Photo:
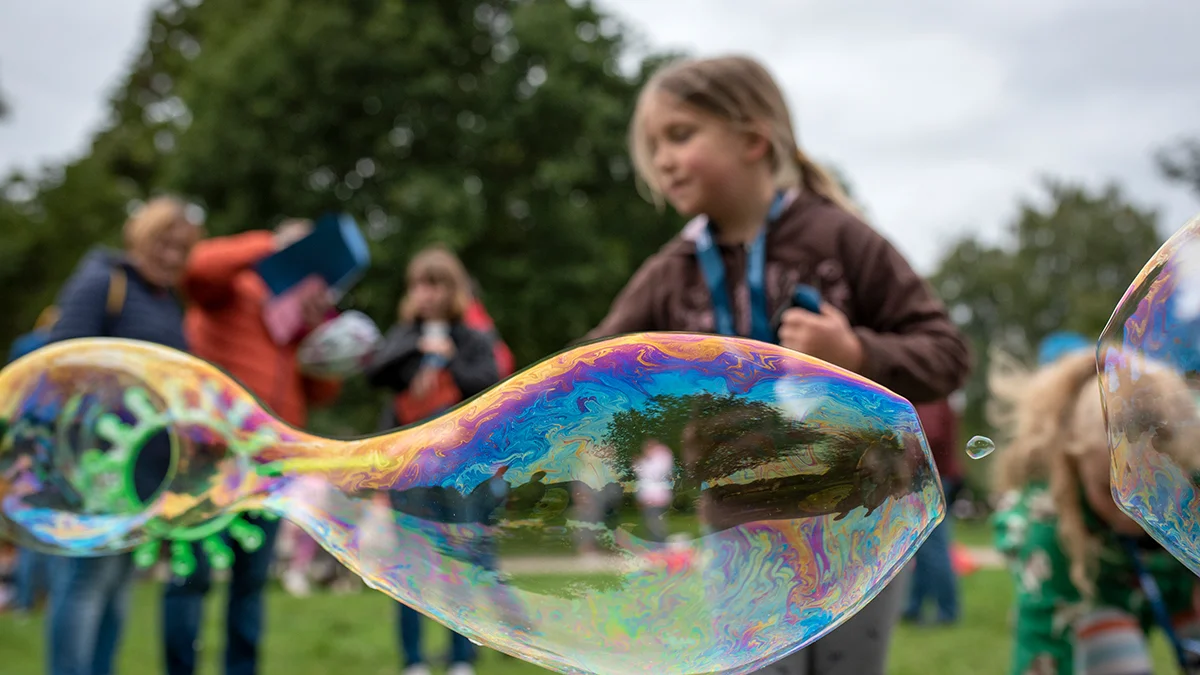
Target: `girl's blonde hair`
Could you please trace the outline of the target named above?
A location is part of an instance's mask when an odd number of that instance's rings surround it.
[[[640,184],[649,190],[655,203],[661,205],[662,195],[654,177],[651,154],[643,128],[642,115],[649,94],[660,92],[671,95],[688,105],[728,122],[740,131],[759,134],[771,143],[770,160],[777,188],[801,188],[813,192],[848,212],[858,215],[858,209],[832,174],[814,161],[799,147],[786,100],[775,80],[763,65],[749,57],[727,56],[715,58],[679,60],[660,69],[652,76],[641,93],[629,132],[630,151]]]
[[[450,290],[450,303],[447,309],[447,318],[452,321],[462,320],[470,304],[472,295],[469,276],[459,258],[447,248],[440,246],[433,246],[420,251],[410,262],[407,271],[407,283],[410,288],[419,281],[426,281],[445,286]],[[398,308],[399,316],[402,322],[411,322],[417,319],[417,309],[410,293],[406,293]]]
[[[1082,463],[1110,463],[1109,426],[1131,431],[1145,440],[1131,425],[1142,419],[1157,425],[1158,435],[1153,441],[1155,450],[1173,455],[1174,460],[1193,468],[1196,464],[1196,417],[1186,382],[1168,366],[1158,364],[1138,354],[1116,372],[1117,392],[1109,397],[1107,410],[1101,397],[1096,352],[1086,350],[1066,356],[1033,372],[1023,367],[1013,358],[995,353],[989,371],[989,423],[997,430],[1009,430],[1011,437],[997,455],[993,473],[995,492],[1001,496],[1019,490],[1031,482],[1047,482],[1055,508],[1058,538],[1069,561],[1070,580],[1085,597],[1092,597],[1101,542],[1086,526],[1080,470]]]
[[[157,241],[160,236],[170,228],[178,224],[189,225],[193,244],[201,235],[201,228],[190,220],[187,214],[187,204],[178,198],[167,196],[162,196],[151,200],[137,209],[126,222],[123,229],[123,234],[126,250],[133,252],[144,252]]]

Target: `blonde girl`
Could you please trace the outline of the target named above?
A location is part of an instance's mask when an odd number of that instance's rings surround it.
[[[800,148],[784,96],[770,73],[754,59],[731,56],[678,61],[656,72],[640,95],[630,129],[631,152],[640,182],[657,204],[665,202],[692,219],[682,232],[642,265],[589,338],[647,330],[693,331],[747,336],[801,351],[869,377],[916,403],[941,399],[958,389],[969,371],[968,346],[929,287],[885,238],[864,223],[836,180]],[[883,675],[892,627],[899,617],[903,583],[894,583],[860,613],[821,641],[769,667],[769,672],[815,675]],[[811,286],[821,295],[818,311],[790,307],[797,285]]]
[[[1171,631],[1184,638],[1200,635],[1195,609],[1196,578],[1117,507],[1112,497],[1107,421],[1126,427],[1137,419],[1155,426],[1155,450],[1187,457],[1194,467],[1198,440],[1195,408],[1184,380],[1167,368],[1138,358],[1137,377],[1121,371],[1106,415],[1100,394],[1095,349],[1088,347],[1062,356],[1029,373],[1012,359],[998,353],[989,374],[993,426],[1013,432],[998,455],[994,475],[999,506],[993,517],[998,549],[1008,558],[1016,591],[1014,642],[1009,672],[1015,675],[1139,675],[1154,672],[1146,637],[1159,621],[1139,568],[1147,573],[1161,597],[1161,608],[1172,617]]]

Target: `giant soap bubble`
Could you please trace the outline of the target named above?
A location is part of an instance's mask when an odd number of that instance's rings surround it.
[[[294,521],[367,583],[480,643],[560,672],[657,675],[752,672],[810,643],[854,614],[895,576],[945,512],[941,490],[917,416],[909,402],[867,380],[789,350],[742,339],[657,333],[627,336],[577,347],[542,362],[437,418],[387,434],[343,442],[316,437],[283,425],[222,371],[177,351],[137,342],[98,339],[57,343],[19,360],[0,373],[0,533],[40,550],[79,556],[124,551],[181,533],[215,532],[237,512],[259,509]],[[314,479],[323,484],[322,498],[310,497]]]
[[[1200,576],[1200,493],[1197,481],[1200,476],[1200,418],[1197,411],[1197,386],[1200,382],[1200,217],[1172,236],[1149,261],[1122,298],[1100,340],[1098,356],[1102,396],[1106,414],[1112,458],[1111,475],[1113,495],[1119,506],[1154,538],[1194,572]]]

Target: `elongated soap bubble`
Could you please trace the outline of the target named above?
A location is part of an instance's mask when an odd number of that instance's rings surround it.
[[[387,434],[345,442],[321,438],[286,427],[220,370],[184,354],[153,345],[113,339],[55,343],[0,372],[0,417],[6,421],[0,462],[0,526],[8,537],[42,550],[76,556],[123,551],[183,532],[193,533],[243,510],[260,509],[294,521],[368,584],[480,643],[559,672],[658,675],[752,672],[817,639],[860,609],[894,577],[945,512],[942,493],[916,413],[907,401],[871,382],[781,347],[723,337],[653,333],[588,344],[547,359],[433,420]]]
[[[1197,414],[1197,383],[1200,376],[1200,219],[1194,219],[1166,242],[1142,270],[1122,298],[1100,339],[1098,362],[1112,459],[1111,476],[1114,498],[1120,508],[1194,573],[1200,574],[1200,495],[1196,489],[1200,466],[1200,418]]]

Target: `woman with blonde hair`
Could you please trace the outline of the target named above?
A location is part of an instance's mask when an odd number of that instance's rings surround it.
[[[186,351],[183,327],[183,311],[174,291],[192,246],[201,237],[200,227],[188,217],[186,204],[175,197],[157,197],[136,210],[124,225],[124,251],[95,248],[84,257],[59,294],[57,305],[59,316],[50,333],[50,342],[79,338],[110,337],[143,340]],[[129,554],[91,558],[58,558],[54,563],[47,630],[47,662],[50,675],[108,675],[112,674],[132,579],[133,563]],[[165,439],[159,448],[154,439],[142,450],[135,471],[135,486],[140,497],[146,499],[157,490],[168,469],[170,450]]]
[[[201,228],[189,219],[186,204],[174,197],[157,197],[138,208],[123,226],[124,251],[95,248],[86,255],[64,287],[57,302],[59,317],[51,333],[51,341],[74,338],[103,336],[135,339],[158,343],[179,349],[186,349],[182,328],[182,311],[175,292],[182,275],[189,252],[201,235]]]
[[[370,384],[393,391],[380,426],[384,429],[412,424],[433,416],[483,391],[498,381],[499,377],[491,340],[484,334],[468,327],[464,318],[472,300],[470,279],[458,258],[449,250],[439,246],[423,250],[414,257],[407,270],[407,291],[398,308],[398,321],[384,338],[383,344],[365,372]],[[400,603],[399,619],[405,671],[409,675],[428,675],[429,669],[421,652],[420,614]],[[473,672],[474,648],[466,637],[454,633],[452,637],[449,675],[469,675]],[[432,503],[422,507],[438,508]]]

